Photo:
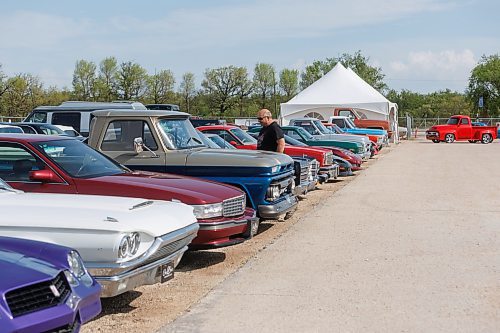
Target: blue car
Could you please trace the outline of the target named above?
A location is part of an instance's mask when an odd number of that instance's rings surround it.
[[[0,237],[0,332],[78,332],[81,325],[98,315],[101,310],[100,295],[101,287],[87,272],[78,253],[70,248],[52,244],[16,238]]]

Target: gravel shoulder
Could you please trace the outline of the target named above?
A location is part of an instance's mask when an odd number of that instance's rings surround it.
[[[223,281],[269,245],[273,243],[298,222],[313,212],[314,208],[332,196],[339,190],[343,188],[365,170],[359,170],[352,177],[342,177],[335,181],[319,185],[315,191],[310,192],[300,201],[298,209],[291,218],[285,221],[268,220],[261,223],[258,234],[253,238],[243,243],[224,248],[208,250],[187,252],[176,270],[174,279],[163,285],[159,284],[143,287],[116,297],[102,300],[103,311],[99,317],[82,327],[81,333],[96,332],[134,332],[138,331],[147,332],[153,332],[176,319]],[[383,149],[380,154],[363,164],[363,169],[368,168],[393,150],[399,148],[395,144]]]

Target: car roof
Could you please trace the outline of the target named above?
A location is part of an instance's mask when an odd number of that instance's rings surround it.
[[[75,140],[74,138],[66,136],[48,135],[38,134],[4,133],[0,133],[0,140],[4,141],[21,142],[37,142],[44,141],[65,140]]]
[[[41,106],[37,107],[32,111],[86,111],[90,112],[95,110],[108,109],[131,109],[146,110],[146,108],[141,102],[125,101],[103,102],[96,102],[74,101],[68,101],[64,102],[57,106]]]
[[[196,127],[199,129],[229,129],[240,128],[240,127],[232,125],[204,125],[206,126],[202,126]]]
[[[142,117],[177,117],[188,118],[190,114],[183,112],[176,111],[154,110],[141,110],[119,109],[115,109],[111,110],[97,110],[92,113],[95,116],[119,116]]]

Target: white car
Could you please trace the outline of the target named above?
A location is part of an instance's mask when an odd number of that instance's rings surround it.
[[[67,246],[77,249],[83,259],[88,270],[102,286],[102,297],[111,297],[133,289],[141,285],[168,281],[173,275],[173,271],[179,262],[191,241],[197,236],[198,226],[192,207],[181,203],[132,198],[85,195],[28,193],[13,189],[0,178],[0,235],[42,241]]]
[[[67,136],[75,138],[81,141],[85,140],[85,137],[84,137],[77,131],[71,126],[59,125],[53,125],[56,127],[62,130]]]
[[[6,124],[0,124],[0,133],[16,133],[20,134],[25,132],[19,126],[15,126]]]

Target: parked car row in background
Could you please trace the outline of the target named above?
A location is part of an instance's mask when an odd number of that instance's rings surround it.
[[[0,281],[0,326],[8,331],[78,331],[79,327],[100,313],[100,297],[113,297],[142,285],[167,282],[174,277],[174,272],[185,251],[233,245],[257,235],[261,219],[290,218],[302,198],[321,184],[359,171],[363,162],[378,152],[386,142],[383,132],[377,133],[382,139],[372,143],[366,134],[309,133],[305,128],[311,123],[328,130],[321,122],[312,119],[300,121],[284,128],[286,141],[285,154],[257,151],[255,136],[259,129],[246,132],[236,126],[222,124],[194,127],[188,114],[178,111],[175,105],[151,105],[152,111],[136,102],[104,103],[67,102],[57,106],[38,107],[21,123],[0,125],[0,206],[3,212],[23,211],[23,214],[6,213],[0,216],[0,271],[8,271],[9,279]]]

